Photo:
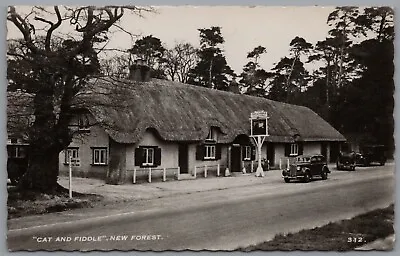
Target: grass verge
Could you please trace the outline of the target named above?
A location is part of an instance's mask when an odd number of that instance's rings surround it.
[[[16,187],[9,187],[8,192],[7,208],[8,210],[8,219],[11,219],[25,216],[56,212],[66,211],[71,209],[93,207],[95,203],[101,201],[104,197],[97,195],[89,194],[73,193],[73,197],[71,200],[68,193],[60,193],[55,195],[51,194],[46,194],[35,192],[18,190]]]
[[[394,233],[394,206],[393,204],[388,207],[383,209],[379,209],[360,215],[348,220],[344,220],[328,224],[324,226],[298,232],[293,234],[291,233],[285,235],[281,234],[275,236],[273,240],[265,242],[255,245],[238,249],[244,251],[253,251],[257,250],[270,251],[288,251],[297,250],[306,251],[310,250],[315,251],[349,251],[368,243],[372,242],[378,239],[385,238]]]

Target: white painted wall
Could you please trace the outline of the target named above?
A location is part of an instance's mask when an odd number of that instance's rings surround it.
[[[76,167],[73,167],[73,176],[84,177],[94,177],[105,178],[108,170],[108,166],[96,166],[92,165],[92,151],[91,147],[107,147],[107,152],[109,155],[109,137],[107,133],[99,126],[91,126],[90,129],[90,133],[84,133],[76,135],[73,139],[69,147],[79,147],[80,166]],[[59,155],[59,166],[60,174],[65,175],[69,172],[69,166],[64,164],[65,160],[65,153],[63,150]],[[88,116],[91,123],[94,123],[94,120],[92,116]],[[77,123],[77,117],[72,120],[73,124]]]
[[[144,134],[142,139],[139,143],[135,144],[131,144],[127,146],[126,156],[127,162],[127,170],[132,170],[136,167],[136,168],[140,168],[138,166],[135,166],[135,148],[138,148],[140,146],[156,146],[161,148],[161,165],[155,168],[171,168],[178,167],[178,144],[169,142],[163,141],[156,136],[152,131],[147,130]]]
[[[306,142],[305,144],[304,142],[303,153],[304,154],[321,154],[321,149],[322,143],[320,142]]]

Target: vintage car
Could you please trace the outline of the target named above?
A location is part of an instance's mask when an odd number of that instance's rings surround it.
[[[324,156],[319,154],[312,155],[303,155],[296,157],[296,161],[290,165],[289,169],[283,170],[282,175],[286,183],[290,182],[291,180],[298,179],[302,180],[303,182],[307,182],[311,181],[314,177],[320,177],[324,180],[328,179],[328,174],[330,171],[327,165],[326,160]]]
[[[362,166],[370,166],[372,162],[373,163],[377,163],[382,166],[385,165],[387,159],[385,153],[387,148],[383,145],[368,145],[361,147],[361,148],[360,152],[356,153],[356,164]]]
[[[340,152],[338,158],[336,162],[336,168],[339,170],[348,170],[355,171],[356,165],[356,154],[357,153],[353,152],[348,153]]]

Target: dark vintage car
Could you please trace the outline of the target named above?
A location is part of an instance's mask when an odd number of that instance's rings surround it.
[[[348,170],[355,171],[356,165],[356,153],[354,152],[346,153],[344,152],[340,152],[338,158],[336,162],[336,168],[339,170]]]
[[[356,153],[356,164],[362,166],[369,166],[373,163],[377,163],[382,166],[385,165],[385,164],[387,160],[386,155],[386,147],[383,145],[369,145],[361,147],[361,148],[360,152]]]
[[[309,182],[311,180],[315,177],[320,177],[324,180],[328,178],[328,174],[330,171],[327,165],[326,160],[324,156],[319,154],[315,154],[313,155],[303,155],[296,157],[296,161],[290,165],[289,169],[282,171],[282,175],[286,183],[287,183],[294,179],[299,179],[305,182]]]

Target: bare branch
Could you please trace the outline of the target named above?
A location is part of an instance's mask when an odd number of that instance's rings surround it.
[[[23,36],[27,46],[33,53],[42,52],[39,48],[35,46],[34,42],[31,35],[31,25],[27,23],[27,21],[20,16],[16,11],[15,7],[13,6],[9,6],[8,11],[7,20],[11,21],[15,26],[19,29]]]
[[[51,50],[51,38],[53,31],[57,29],[61,25],[62,21],[61,15],[59,10],[58,6],[54,6],[54,9],[56,13],[57,17],[57,23],[53,24],[51,24],[51,26],[48,31],[46,35],[45,46],[46,51],[50,52]]]

